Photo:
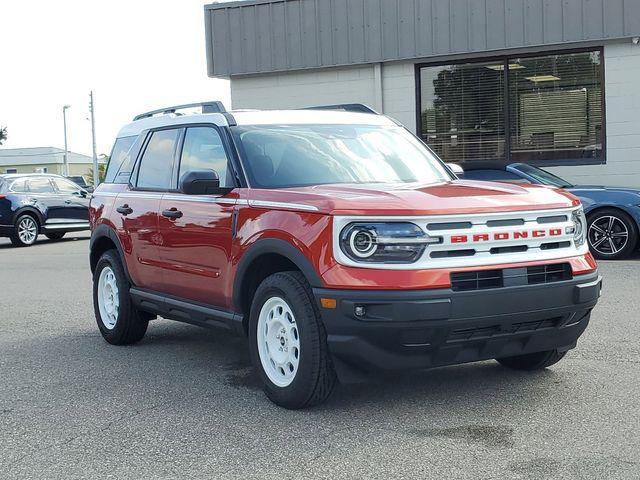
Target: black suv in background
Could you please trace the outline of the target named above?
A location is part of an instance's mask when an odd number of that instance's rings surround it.
[[[0,174],[0,236],[10,237],[13,246],[29,246],[35,243],[39,233],[52,240],[62,239],[66,232],[89,230],[88,215],[89,193],[76,184],[58,175],[36,174]]]
[[[64,178],[66,178],[71,181],[73,182],[83,189],[90,193],[94,192],[94,187],[91,185],[87,183],[86,179],[82,176],[68,176]]]

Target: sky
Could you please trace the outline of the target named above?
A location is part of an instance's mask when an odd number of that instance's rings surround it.
[[[97,147],[97,154],[109,154],[118,130],[138,113],[166,106],[208,100],[221,100],[230,108],[230,97],[228,80],[207,78],[206,66],[203,5],[212,1],[202,0],[0,0],[0,127],[7,126],[8,139],[0,148],[51,146],[62,148],[64,144],[62,106],[67,105],[68,150],[91,155],[91,130],[89,118],[89,90],[94,92]]]

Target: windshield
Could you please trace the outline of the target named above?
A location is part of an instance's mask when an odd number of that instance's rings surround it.
[[[404,183],[434,183],[451,180],[452,176],[435,155],[416,138],[402,127],[359,125],[256,125],[250,126],[233,127],[233,133],[242,155],[251,186],[266,188],[279,188],[325,184]]]
[[[542,184],[552,186],[563,188],[571,188],[573,185],[565,180],[542,169],[526,164],[519,163],[512,165],[514,168],[531,177]]]

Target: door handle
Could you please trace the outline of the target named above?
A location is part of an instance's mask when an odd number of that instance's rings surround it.
[[[163,216],[168,218],[175,219],[181,218],[183,215],[183,213],[175,208],[170,208],[172,209],[164,210],[162,213]]]
[[[71,204],[72,203],[71,200],[65,200],[65,202],[63,203],[67,204]]]
[[[118,213],[119,213],[125,216],[129,214],[133,213],[133,209],[128,206],[128,204],[124,204],[116,209]]]

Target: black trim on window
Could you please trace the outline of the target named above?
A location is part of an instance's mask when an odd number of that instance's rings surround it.
[[[582,48],[543,50],[524,53],[518,52],[508,55],[488,56],[468,58],[458,58],[454,60],[441,60],[414,64],[415,72],[415,82],[416,90],[415,94],[416,108],[416,128],[417,136],[422,139],[422,111],[421,68],[428,67],[481,63],[491,61],[502,62],[504,66],[504,99],[503,104],[505,123],[505,164],[514,163],[511,159],[511,138],[509,102],[509,72],[508,63],[511,58],[531,58],[558,55],[564,55],[580,53],[599,52],[600,62],[600,75],[602,128],[601,137],[602,151],[600,159],[581,158],[562,160],[531,161],[525,162],[531,165],[541,167],[568,166],[597,165],[603,165],[607,164],[606,131],[605,66],[604,48],[602,45]]]

